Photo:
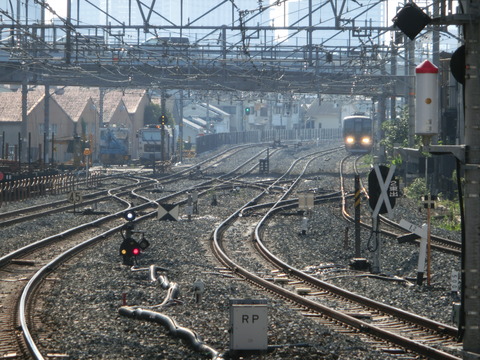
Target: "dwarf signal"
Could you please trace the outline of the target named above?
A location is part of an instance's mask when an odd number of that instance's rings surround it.
[[[123,227],[121,232],[123,240],[120,247],[120,254],[123,258],[123,264],[125,265],[132,266],[137,264],[137,257],[141,254],[142,250],[145,250],[150,244],[145,238],[143,231],[136,231],[142,234],[141,240],[139,242],[133,238],[134,228],[134,222],[136,215],[133,211],[128,211],[124,214],[124,218],[128,221]]]
[[[123,261],[124,265],[134,265],[136,262],[136,256],[140,255],[141,251],[140,247],[137,241],[132,238],[126,238],[122,243],[120,249],[120,253],[123,257]]]

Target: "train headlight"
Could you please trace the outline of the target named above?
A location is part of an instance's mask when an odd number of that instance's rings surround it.
[[[350,136],[348,136],[347,138],[346,136],[345,142],[348,144],[353,144],[354,142],[354,137]]]
[[[367,145],[371,144],[371,138],[369,137],[363,137],[361,141],[363,143],[361,144]]]

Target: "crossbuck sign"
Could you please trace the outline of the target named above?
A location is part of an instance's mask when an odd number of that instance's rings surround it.
[[[389,189],[391,185],[396,166],[394,164],[389,168],[382,166],[382,171],[378,165],[374,165],[374,169],[372,169],[369,175],[369,195],[371,199],[370,204],[373,210],[372,217],[377,217],[381,213],[387,212],[390,217],[395,201],[395,198],[389,194]],[[388,168],[388,174],[386,171]]]

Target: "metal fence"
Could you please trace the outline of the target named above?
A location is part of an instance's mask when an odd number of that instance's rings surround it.
[[[335,128],[333,129],[301,129],[283,130],[285,129],[240,132],[224,133],[211,134],[200,136],[196,138],[196,154],[213,150],[224,145],[248,143],[252,143],[280,141],[294,141],[311,140],[322,141],[339,140],[342,136],[341,128]]]

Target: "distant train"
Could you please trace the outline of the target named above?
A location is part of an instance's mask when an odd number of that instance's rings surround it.
[[[149,125],[137,131],[138,143],[138,154],[140,162],[144,164],[150,164],[154,161],[166,161],[170,160],[170,147],[173,143],[172,138],[172,132],[170,126],[164,126],[163,130],[160,125]]]
[[[371,151],[373,146],[373,135],[372,131],[373,127],[373,120],[367,116],[359,115],[354,115],[352,116],[348,116],[343,119],[343,138],[345,143],[346,151],[354,153],[367,153]]]
[[[129,146],[129,129],[121,127],[107,127],[105,128],[100,128],[99,157],[100,162],[104,165],[124,165],[130,162],[131,156]]]

